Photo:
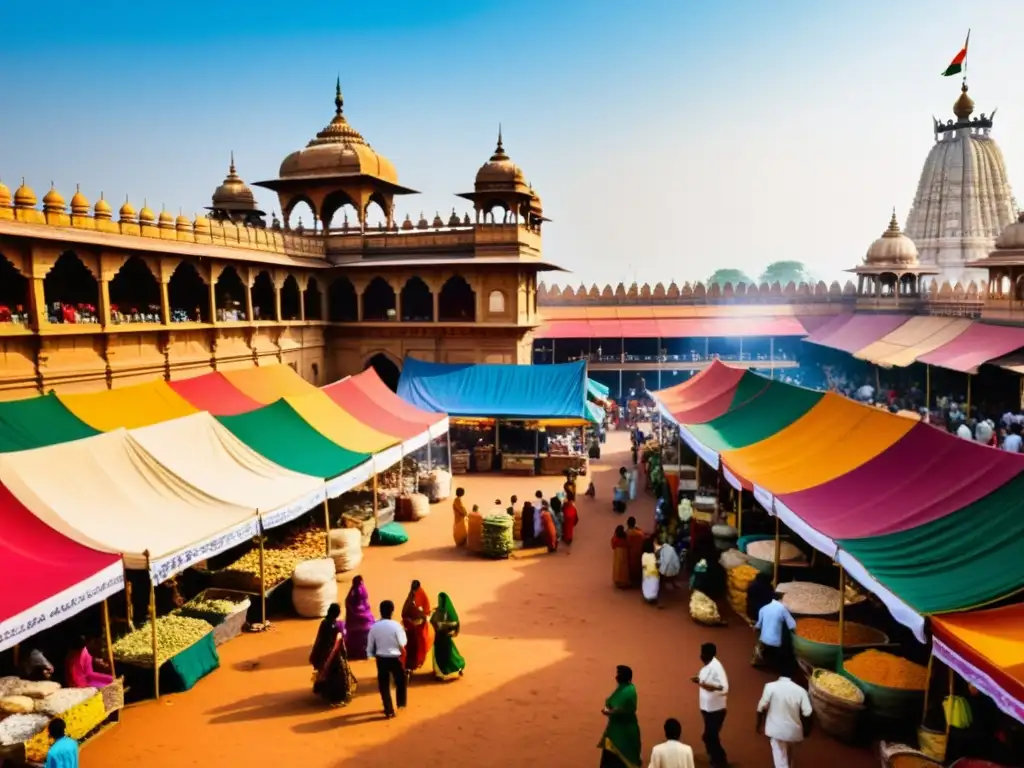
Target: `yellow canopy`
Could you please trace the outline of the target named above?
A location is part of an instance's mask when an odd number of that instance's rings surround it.
[[[96,430],[106,432],[121,428],[134,429],[198,413],[197,409],[173,390],[165,381],[158,380],[111,390],[105,390],[93,393],[58,395],[58,399],[78,418]]]
[[[270,404],[281,398],[307,394],[319,391],[316,387],[305,380],[288,365],[277,364],[227,371],[223,372],[224,377],[236,388],[252,399],[263,404]]]
[[[854,356],[885,367],[907,367],[918,359],[959,336],[974,323],[968,319],[931,316],[912,317],[912,318],[879,340],[856,352]]]
[[[894,419],[885,411],[858,403],[830,391],[802,417],[786,428],[764,440],[734,451],[723,452],[722,457],[729,470],[741,477],[756,478],[759,485],[775,495],[796,492],[828,482],[849,472],[880,454],[916,425],[911,419]]]
[[[328,395],[313,387],[311,393],[284,397],[285,401],[312,427],[333,442],[349,450],[361,453],[378,453],[387,448],[400,444],[400,440],[394,436],[387,435],[371,428],[340,407]]]

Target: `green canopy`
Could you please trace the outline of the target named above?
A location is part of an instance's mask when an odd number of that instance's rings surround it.
[[[54,393],[42,396],[0,403],[0,453],[12,452],[37,448],[76,440],[96,435],[97,431],[76,417]]]
[[[599,406],[595,403],[589,401],[586,403],[587,411],[587,417],[590,422],[598,425],[602,424],[606,415],[604,409]]]
[[[243,442],[274,463],[300,473],[328,479],[345,473],[369,460],[371,455],[348,450],[330,440],[312,427],[283,399],[248,413],[217,417],[219,421]]]
[[[593,379],[588,378],[586,382],[587,396],[596,399],[609,399],[610,393],[610,388]]]
[[[800,388],[777,381],[767,380],[762,377],[742,377],[728,412],[708,423],[687,425],[687,429],[703,445],[716,452],[735,450],[754,444],[772,436],[804,415],[820,401],[824,393]]]

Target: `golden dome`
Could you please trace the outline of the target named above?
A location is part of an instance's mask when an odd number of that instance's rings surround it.
[[[8,187],[0,180],[0,208],[9,208],[12,204],[12,196]]]
[[[415,227],[420,230],[424,230],[429,228],[429,224],[423,212],[421,211],[419,219]]]
[[[435,228],[441,228],[444,226],[444,222],[440,216],[439,212],[435,212],[435,217],[433,218],[431,226]]]
[[[965,121],[969,119],[974,110],[974,102],[968,95],[968,87],[966,81],[962,86],[961,93],[953,107],[954,115],[961,121]]]
[[[448,221],[448,227],[456,227],[460,226],[461,222],[459,217],[454,207]]]
[[[531,184],[529,191],[531,196],[530,207],[531,211],[538,213],[542,213],[543,207],[541,198],[532,187]]]
[[[160,228],[169,229],[174,229],[174,217],[163,207],[158,217],[158,224]]]
[[[90,203],[87,198],[80,192],[80,186],[76,185],[76,192],[70,201],[71,213],[77,216],[89,216]]]
[[[477,172],[475,181],[476,187],[494,188],[498,187],[511,188],[515,191],[527,191],[527,185],[523,172],[508,156],[504,150],[502,132],[499,125],[497,144],[494,153],[487,162]]]
[[[148,203],[144,199],[144,206],[139,212],[138,216],[140,224],[156,224],[156,217],[153,211],[148,207]]]
[[[193,223],[186,217],[183,214],[179,209],[179,214],[175,222],[175,227],[178,231],[187,232],[193,232]]]
[[[35,208],[37,204],[37,198],[34,192],[30,187],[26,185],[23,177],[21,186],[15,191],[14,198],[14,208]]]
[[[254,195],[252,191],[237,174],[233,152],[231,154],[228,174],[220,186],[214,191],[212,199],[212,208],[223,210],[254,210],[256,206]]]
[[[112,219],[112,210],[110,205],[104,198],[102,191],[100,197],[94,207],[94,215],[95,219],[108,220]]]
[[[126,197],[125,203],[121,207],[119,210],[119,220],[133,222],[138,218],[135,210]]]
[[[62,213],[66,210],[67,205],[64,198],[55,188],[53,182],[51,182],[51,187],[43,198],[43,210],[47,212]]]
[[[912,240],[901,232],[894,210],[888,227],[881,237],[874,242],[867,251],[864,261],[866,265],[876,267],[912,267],[918,265],[918,249]]]
[[[387,159],[373,151],[362,135],[348,123],[343,113],[343,102],[339,78],[336,85],[335,115],[331,122],[310,141],[305,148],[289,154],[280,165],[279,174],[280,178],[309,177],[330,177],[360,175],[370,176],[394,184],[398,183],[397,173],[392,163]]]
[[[414,226],[411,219],[410,215],[407,213],[401,227],[402,231],[408,231],[414,229]]]
[[[201,215],[197,215],[194,220],[193,228],[197,233],[201,231],[206,233],[210,232],[211,228],[209,219]]]

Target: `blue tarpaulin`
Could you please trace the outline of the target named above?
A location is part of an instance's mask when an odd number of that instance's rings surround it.
[[[441,364],[406,358],[398,385],[398,395],[421,409],[446,413],[451,416],[544,419],[588,419],[586,365],[585,361],[565,364],[531,365],[489,364]]]
[[[590,398],[597,400],[605,400],[609,399],[610,393],[610,388],[592,379],[587,378],[587,393]]]

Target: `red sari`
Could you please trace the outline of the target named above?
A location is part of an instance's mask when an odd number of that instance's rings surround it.
[[[541,537],[545,546],[552,552],[557,550],[558,543],[557,528],[550,512],[546,509],[542,509],[540,513],[541,517]]]
[[[432,637],[430,624],[428,620],[431,613],[431,607],[429,599],[422,587],[409,595],[402,609],[402,622],[407,635],[407,645],[405,651],[405,671],[410,672],[415,671],[424,665],[430,650]]]
[[[627,530],[628,554],[628,565],[630,576],[630,580],[633,586],[637,586],[641,583],[642,575],[642,565],[643,545],[646,537],[643,531],[636,527]]]
[[[578,512],[573,502],[569,501],[563,507],[562,539],[567,544],[572,544],[574,536],[574,531],[579,519]]]
[[[619,538],[613,535],[611,542],[611,546],[613,553],[613,583],[618,587],[627,589],[630,585],[630,578],[628,562],[628,540],[625,538]]]

